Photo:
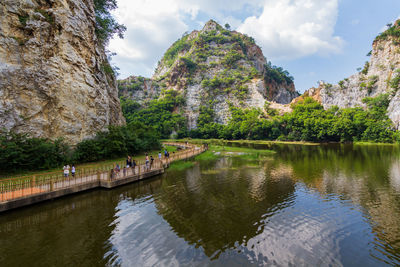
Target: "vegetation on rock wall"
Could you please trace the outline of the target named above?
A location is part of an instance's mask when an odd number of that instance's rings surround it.
[[[267,83],[273,81],[278,84],[284,84],[283,87],[293,84],[293,79],[288,72],[278,67],[269,64],[265,66],[265,70],[258,71],[255,67],[255,58],[264,56],[251,54],[257,49],[255,45],[254,39],[243,34],[225,29],[215,23],[215,29],[205,31],[195,32],[190,35],[186,34],[168,49],[159,63],[159,69],[169,68],[169,71],[160,77],[158,81],[165,84],[176,85],[176,72],[179,72],[180,81],[183,87],[196,83],[201,84],[202,88],[207,89],[207,94],[202,97],[205,102],[214,99],[216,95],[225,95],[237,98],[239,102],[247,97],[247,87],[245,84],[250,82],[254,78],[263,78],[263,73]],[[253,49],[252,53],[248,54],[250,49]],[[186,69],[182,69],[182,65],[186,66]],[[175,75],[170,75],[172,71]]]
[[[271,62],[267,62],[269,63],[265,66],[264,78],[266,82],[274,81],[279,84],[282,83],[286,82],[286,84],[292,84],[294,80],[293,76],[290,75],[288,71],[284,70],[283,69],[283,68],[272,65]]]
[[[393,41],[398,44],[400,43],[400,20],[397,20],[394,24],[390,23],[387,25],[388,27],[387,29],[376,37],[376,40],[386,40],[390,37],[394,38],[394,40]]]

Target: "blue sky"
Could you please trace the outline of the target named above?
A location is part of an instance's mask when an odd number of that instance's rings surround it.
[[[262,49],[265,57],[275,65],[284,67],[294,76],[296,88],[300,93],[317,84],[319,80],[334,83],[355,73],[357,68],[363,66],[368,59],[366,55],[371,49],[372,42],[377,34],[383,30],[386,24],[400,17],[400,0],[255,0],[251,1],[235,0],[118,0],[119,8],[113,12],[118,21],[126,25],[128,29],[123,40],[115,39],[110,42],[109,49],[118,54],[113,57],[112,63],[120,68],[120,79],[131,75],[151,77],[158,61],[170,45],[187,31],[199,30],[208,19],[213,19],[223,25],[227,22],[235,29],[255,38],[256,42]]]

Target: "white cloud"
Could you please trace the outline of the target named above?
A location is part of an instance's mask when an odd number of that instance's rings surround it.
[[[157,62],[168,47],[181,36],[183,32],[189,30],[188,26],[184,21],[184,15],[196,16],[197,10],[184,7],[183,10],[176,1],[172,0],[153,1],[145,0],[138,0],[132,1],[128,0],[118,1],[119,8],[113,13],[120,23],[124,24],[127,28],[124,39],[112,39],[109,45],[109,49],[118,54],[113,58],[113,62],[120,68],[121,76],[125,77],[133,74],[137,75],[139,74],[149,76],[151,75]]]
[[[121,70],[121,78],[134,74],[139,75],[151,76],[158,62],[168,47],[186,31],[191,31],[195,27],[200,28],[198,24],[212,18],[223,24],[227,22],[231,24],[232,28],[237,28],[242,32],[254,37],[262,47],[265,55],[272,58],[297,58],[318,53],[325,53],[339,52],[343,41],[338,37],[333,36],[337,16],[338,0],[253,0],[250,5],[248,0],[154,0],[118,0],[118,9],[114,13],[118,21],[128,27],[124,39],[112,39],[108,49],[118,54],[112,60]]]
[[[298,58],[314,54],[323,54],[336,53],[340,52],[343,42],[341,38],[334,35],[334,29],[336,22],[338,11],[338,0],[266,0],[264,6],[262,14],[258,17],[254,16],[247,18],[244,22],[238,29],[240,31],[254,37],[258,43],[262,46],[264,54],[275,59],[291,59]]]
[[[229,16],[228,12],[235,11],[239,11],[245,6],[249,9],[256,4],[260,4],[263,0],[256,0],[250,5],[244,0],[230,1],[232,0],[222,0],[218,1],[210,0],[130,0],[118,0],[118,8],[113,14],[117,18],[118,22],[124,24],[127,28],[124,39],[114,39],[110,41],[109,50],[118,54],[113,59],[113,63],[120,68],[121,78],[134,74],[139,75],[151,76],[158,61],[169,46],[180,37],[186,31],[191,31],[189,24],[193,27],[197,22],[203,20],[198,18],[199,11],[204,16],[208,16],[205,20],[213,18],[222,22],[220,23],[230,22],[233,27],[238,26],[242,21]]]

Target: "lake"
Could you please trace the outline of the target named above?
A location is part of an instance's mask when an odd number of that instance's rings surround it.
[[[393,266],[400,265],[400,146],[327,144],[323,145],[302,145],[272,144],[254,146],[273,150],[277,153],[250,157],[227,152],[215,159],[193,161],[194,165],[182,170],[172,168],[162,175],[148,180],[110,190],[95,190],[0,214],[0,266],[98,266],[111,265],[134,266],[289,266]]]

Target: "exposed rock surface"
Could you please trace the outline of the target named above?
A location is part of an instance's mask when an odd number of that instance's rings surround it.
[[[235,31],[231,31],[224,29],[214,21],[210,20],[205,25],[201,31],[196,31],[184,36],[170,47],[160,61],[151,80],[147,80],[140,89],[136,86],[137,80],[130,78],[119,81],[120,87],[120,94],[142,103],[153,97],[157,97],[163,90],[176,90],[184,96],[186,104],[182,109],[188,120],[188,125],[190,129],[196,128],[200,107],[205,106],[211,107],[215,114],[215,122],[226,124],[231,117],[230,110],[231,105],[244,108],[254,107],[263,109],[266,101],[271,101],[286,104],[290,103],[292,99],[298,96],[291,78],[283,74],[283,70],[273,67],[268,63],[261,50],[255,43],[252,38]],[[130,87],[134,87],[135,89],[126,90]]]
[[[383,34],[377,37],[373,44],[370,61],[366,63],[363,69],[358,73],[340,82],[336,85],[321,83],[318,88],[312,88],[307,91],[300,98],[306,96],[310,96],[322,103],[325,109],[335,105],[342,108],[348,107],[365,106],[362,100],[366,97],[375,97],[384,93],[389,93],[390,104],[388,108],[388,116],[394,123],[397,129],[400,129],[400,95],[399,84],[400,78],[398,78],[400,74],[400,43],[397,37],[388,35],[383,38]],[[400,28],[400,23],[397,21],[393,27]],[[299,98],[293,101],[299,101]]]
[[[89,0],[1,0],[0,5],[0,128],[4,128],[18,132],[27,132],[33,136],[53,138],[63,137],[72,144],[91,136],[111,124],[121,124],[125,123],[120,107],[117,93],[116,82],[103,49],[97,40],[95,34],[95,21],[93,1]]]
[[[120,95],[133,99],[139,103],[143,104],[147,101],[158,98],[161,93],[161,89],[158,83],[154,82],[150,78],[146,78],[139,76],[131,76],[122,80],[118,80],[118,84],[119,94]]]

